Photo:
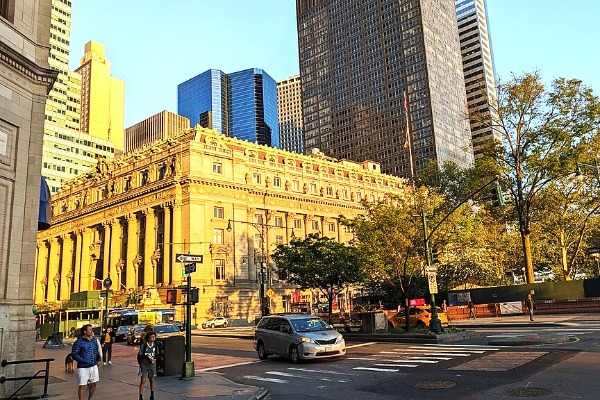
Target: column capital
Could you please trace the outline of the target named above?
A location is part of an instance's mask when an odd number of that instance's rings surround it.
[[[137,220],[136,214],[135,213],[132,213],[125,215],[124,218],[128,223],[132,221],[132,220],[135,221]]]
[[[109,227],[113,224],[113,220],[111,219],[107,219],[109,220],[102,221],[102,225],[104,228]]]

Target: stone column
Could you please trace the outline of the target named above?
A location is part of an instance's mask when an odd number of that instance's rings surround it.
[[[113,283],[113,290],[120,290],[121,288],[120,282],[118,282],[117,265],[119,263],[121,256],[122,228],[119,219],[112,220],[111,238],[110,245],[110,262],[109,275]]]
[[[173,230],[172,243],[176,243],[172,247],[172,252],[170,256],[171,257],[170,261],[171,271],[170,270],[171,283],[180,282],[181,280],[181,270],[183,267],[183,265],[175,262],[175,256],[179,249],[181,253],[185,253],[183,245],[182,232],[182,207],[180,202],[178,202],[173,205]]]
[[[138,223],[136,215],[133,213],[126,217],[128,225],[127,257],[126,274],[126,283],[127,289],[137,288],[136,273],[134,269],[134,260],[138,254]]]
[[[103,261],[102,268],[103,266],[103,271],[102,278],[104,279],[108,277],[109,275],[111,261],[111,238],[112,240],[111,233],[111,226],[114,222],[111,220],[102,223],[103,231],[103,251],[102,255]]]
[[[80,291],[93,290],[92,281],[93,283],[93,277],[90,277],[90,266],[92,265],[92,261],[90,257],[90,247],[92,243],[92,230],[88,228],[83,228],[82,237],[81,267],[80,274]]]
[[[82,254],[83,230],[81,229],[75,232],[76,243],[75,250],[75,254],[74,277],[74,292],[81,292],[81,284]]]
[[[171,267],[172,262],[171,255],[171,224],[170,205],[168,204],[163,206],[164,223],[163,232],[164,241],[163,248],[162,260],[163,264],[163,278],[164,284],[172,284]]]
[[[156,273],[152,257],[157,249],[156,242],[156,220],[154,208],[148,208],[145,212],[145,238],[144,261],[144,274],[143,281],[145,287],[153,285],[156,283]]]
[[[53,302],[57,301],[57,291],[60,280],[60,270],[59,272],[60,264],[60,243],[58,237],[54,237],[50,239],[49,255],[48,274],[48,279],[47,302]]]
[[[46,298],[45,293],[46,285],[48,280],[47,276],[48,251],[48,242],[43,240],[40,244],[38,260],[37,275],[37,280],[35,283],[36,292],[35,293],[35,304],[43,304]]]
[[[60,300],[68,300],[70,295],[71,285],[71,281],[73,277],[72,264],[73,266],[73,239],[70,233],[69,233],[62,236],[63,245],[62,250],[61,274],[60,289]]]

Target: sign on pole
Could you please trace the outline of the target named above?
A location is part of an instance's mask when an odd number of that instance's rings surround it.
[[[109,289],[112,285],[112,281],[109,277],[105,278],[103,282],[103,286],[105,289]]]
[[[176,256],[176,261],[180,263],[203,263],[203,255],[182,254],[177,253]]]
[[[188,274],[193,273],[191,272],[196,272],[196,264],[194,263],[188,263],[186,264],[185,265],[185,273]]]
[[[266,292],[265,294],[270,298],[274,296],[275,293],[272,288],[269,288]]]
[[[431,272],[427,274],[429,275],[428,276],[429,290],[431,294],[437,294],[438,292],[438,287],[437,285],[436,274]]]

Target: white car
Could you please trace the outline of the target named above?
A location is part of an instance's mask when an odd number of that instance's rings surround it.
[[[213,317],[215,318],[209,320],[202,323],[202,327],[203,329],[210,328],[221,327],[225,328],[228,326],[228,322],[226,318],[224,317]]]

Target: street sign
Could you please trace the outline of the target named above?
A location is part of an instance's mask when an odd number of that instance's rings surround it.
[[[271,288],[269,288],[266,292],[265,294],[270,298],[274,296],[275,294],[274,290]]]
[[[427,274],[428,276],[429,290],[431,294],[437,294],[438,292],[438,288],[436,278],[436,274],[434,273],[429,273]]]
[[[587,249],[587,254],[590,255],[600,255],[600,248],[594,247],[592,247]]]
[[[105,278],[103,282],[103,286],[105,289],[109,289],[112,285],[112,280],[109,278]]]
[[[187,263],[189,264],[185,264],[185,273],[188,274],[195,272],[196,272],[196,264],[194,263]]]
[[[438,269],[438,266],[436,265],[426,266],[426,272],[431,273],[437,273]]]
[[[203,263],[203,255],[182,254],[177,253],[176,256],[176,261],[180,263]]]

